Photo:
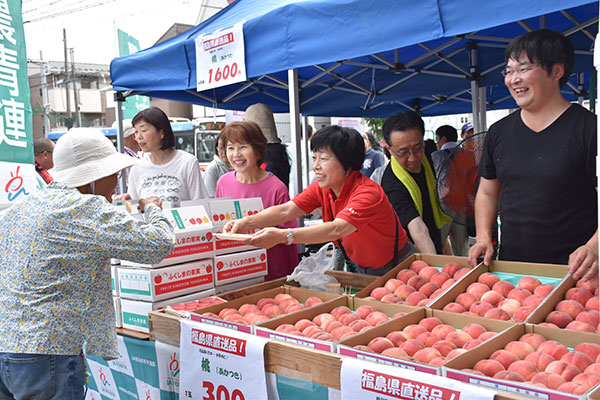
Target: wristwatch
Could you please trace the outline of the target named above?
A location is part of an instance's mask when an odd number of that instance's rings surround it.
[[[290,228],[288,228],[288,232],[286,236],[286,244],[289,245],[293,244],[294,240],[294,234],[292,229]]]

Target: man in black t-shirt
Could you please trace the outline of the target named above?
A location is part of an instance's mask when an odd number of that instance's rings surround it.
[[[474,266],[479,256],[485,255],[484,262],[489,263],[492,254],[491,229],[499,210],[501,217],[501,240],[499,258],[505,260],[567,264],[575,279],[594,279],[598,271],[597,188],[595,163],[597,134],[596,116],[578,105],[569,103],[560,93],[560,89],[567,81],[573,65],[574,51],[570,42],[563,35],[547,30],[539,30],[524,34],[512,41],[505,53],[507,64],[503,72],[505,83],[520,109],[490,127],[486,137],[479,172],[481,179],[475,203],[477,242],[469,251],[469,262]]]
[[[385,170],[382,178],[381,185],[404,227],[420,253],[441,254],[443,250],[440,227],[451,220],[441,212],[438,201],[435,177],[429,161],[424,156],[424,122],[418,114],[413,112],[405,112],[394,115],[386,120],[382,129],[387,148],[392,156],[391,160]]]

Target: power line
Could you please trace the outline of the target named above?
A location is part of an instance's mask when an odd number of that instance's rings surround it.
[[[114,2],[117,0],[110,0],[106,1],[101,1],[94,4],[85,5],[80,7],[69,10],[59,12],[52,14],[39,17],[35,18],[35,17],[23,22],[24,24],[44,20],[55,18],[61,16],[71,14],[100,6],[104,5],[108,3]]]

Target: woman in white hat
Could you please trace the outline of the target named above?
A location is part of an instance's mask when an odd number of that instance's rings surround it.
[[[107,359],[118,357],[109,263],[111,257],[146,263],[159,263],[174,247],[174,231],[161,212],[158,198],[140,199],[139,206],[147,216],[145,223],[117,209],[109,203],[117,182],[117,173],[137,162],[134,158],[118,153],[108,138],[98,131],[88,132],[69,132],[59,139],[54,150],[53,182],[43,190],[29,196],[0,214],[0,320],[0,398],[84,399],[85,376],[82,350],[85,342],[87,354],[100,355]]]

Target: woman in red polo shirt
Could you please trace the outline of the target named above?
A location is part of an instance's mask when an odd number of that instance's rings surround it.
[[[415,251],[381,187],[360,173],[365,154],[363,138],[356,130],[336,126],[328,126],[315,133],[311,140],[312,160],[312,168],[316,175],[316,180],[304,191],[293,199],[281,205],[271,207],[257,214],[229,222],[222,231],[232,233],[242,233],[262,228],[244,243],[268,249],[278,244],[335,242],[349,260],[358,266],[359,272],[374,275],[383,275]],[[311,212],[321,206],[324,223],[316,226],[287,229],[278,229],[273,227]]]

